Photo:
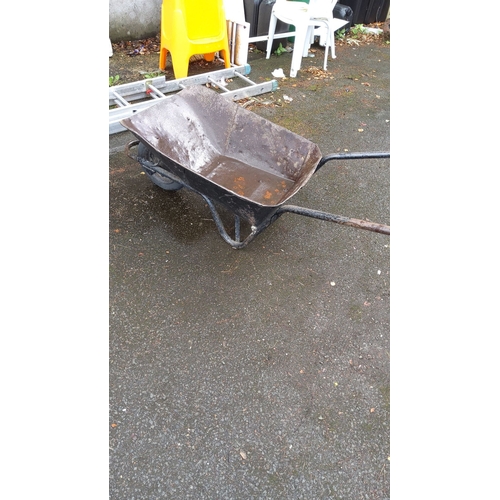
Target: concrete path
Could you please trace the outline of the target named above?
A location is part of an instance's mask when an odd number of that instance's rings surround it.
[[[390,458],[389,427],[390,346],[389,341],[390,237],[291,214],[284,215],[244,249],[235,250],[222,240],[202,198],[186,189],[167,193],[151,183],[136,163],[122,152],[131,135],[124,133],[110,139],[110,498],[114,500],[148,499],[389,499]],[[282,80],[276,93],[260,96],[248,109],[318,144],[322,152],[389,151],[389,45],[374,44],[337,48],[337,59],[328,61],[328,75],[311,68],[321,67],[321,50],[314,59],[305,59],[297,78]],[[389,224],[389,160],[374,160],[331,162],[324,166],[293,199],[293,204],[343,215]],[[280,67],[288,74],[292,55],[273,56],[267,61],[262,53],[251,55],[252,80],[272,78],[271,71]]]

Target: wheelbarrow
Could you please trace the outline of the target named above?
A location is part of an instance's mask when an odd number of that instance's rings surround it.
[[[285,213],[292,213],[388,235],[391,228],[386,225],[305,208],[285,203],[307,183],[313,174],[330,160],[389,158],[388,152],[347,153],[322,155],[317,145],[294,133],[263,118],[202,85],[193,85],[166,99],[119,122],[137,138],[126,146],[128,156],[138,161],[153,183],[166,190],[174,191],[184,187],[199,194],[207,203],[221,237],[234,248],[243,248],[272,223]],[[223,207],[235,216],[231,237],[226,229],[219,209]],[[248,236],[241,237],[241,220],[249,224]],[[136,153],[131,152],[137,146]]]

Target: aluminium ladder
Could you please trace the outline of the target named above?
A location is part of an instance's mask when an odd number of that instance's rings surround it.
[[[175,93],[187,87],[194,85],[207,85],[225,97],[238,100],[276,90],[278,86],[277,80],[273,80],[261,83],[255,83],[247,77],[251,70],[249,64],[233,67],[175,80],[166,81],[164,76],[115,86],[109,88],[109,135],[127,130],[120,124],[120,120],[130,116],[134,113],[147,108],[155,104],[160,100],[171,97]],[[228,87],[238,87],[232,90]]]

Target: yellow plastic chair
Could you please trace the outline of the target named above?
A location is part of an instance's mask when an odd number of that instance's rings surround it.
[[[159,69],[165,70],[167,55],[170,50],[175,79],[187,77],[190,58],[194,55],[203,54],[205,61],[213,61],[216,51],[220,53],[227,69],[231,66],[229,49],[227,28],[223,0],[178,0],[163,0],[161,11],[161,32]]]

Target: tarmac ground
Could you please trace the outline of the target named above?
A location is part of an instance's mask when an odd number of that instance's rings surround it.
[[[244,249],[234,250],[220,237],[204,199],[185,188],[171,193],[155,186],[123,150],[132,135],[126,132],[110,136],[109,173],[109,307],[110,499],[117,500],[174,498],[197,499],[389,499],[390,489],[390,236],[291,214],[281,216]],[[322,48],[314,45],[315,57],[305,58],[297,78],[280,79],[277,91],[257,96],[245,104],[249,110],[318,144],[322,153],[390,151],[390,44],[379,42],[337,46],[335,60],[329,59],[327,72],[322,72]],[[336,161],[325,164],[291,200],[296,205],[390,225],[390,159]],[[249,54],[250,78],[256,82],[272,79],[272,71],[280,67],[288,75],[292,54],[273,55],[268,61],[262,51]],[[131,57],[130,64],[148,65]]]

